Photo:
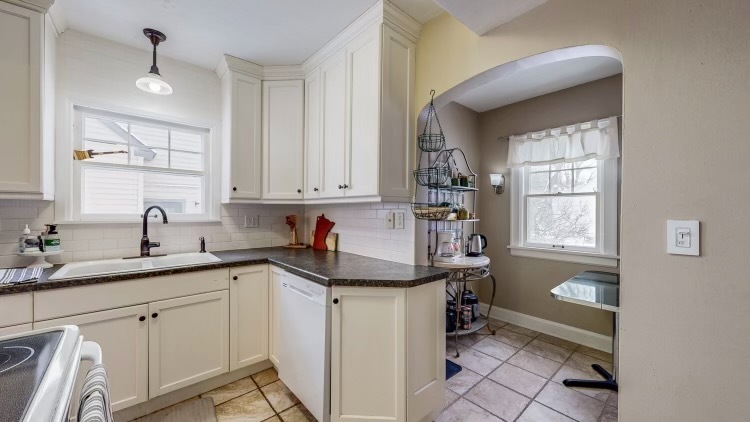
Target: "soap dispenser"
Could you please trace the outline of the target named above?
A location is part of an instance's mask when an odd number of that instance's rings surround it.
[[[59,252],[61,249],[61,244],[58,232],[57,231],[57,225],[51,224],[46,224],[47,229],[46,234],[44,237],[44,252]]]
[[[29,237],[31,233],[29,226],[26,224],[21,236],[19,239],[19,253],[25,253],[26,249],[27,240]]]

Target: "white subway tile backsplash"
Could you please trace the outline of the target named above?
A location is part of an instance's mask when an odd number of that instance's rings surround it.
[[[309,238],[309,230],[314,229],[316,218],[323,213],[330,220],[336,223],[332,230],[340,235],[338,249],[342,251],[381,259],[410,264],[415,264],[415,225],[411,212],[405,209],[409,204],[385,203],[362,203],[353,204],[310,205],[306,207],[306,220],[308,231],[304,235],[300,233],[300,237],[305,239]],[[394,230],[385,230],[385,220],[388,212],[407,212],[404,229]]]
[[[289,231],[284,218],[288,214],[298,214],[298,232],[300,240],[310,242],[310,232],[315,226],[315,218],[322,214],[336,223],[332,231],[339,233],[339,250],[376,258],[411,264],[415,263],[415,221],[406,203],[361,203],[357,204],[343,204],[296,206],[284,205],[221,205],[221,222],[193,224],[174,222],[164,226],[158,219],[149,220],[149,237],[163,245],[154,251],[162,254],[198,251],[200,236],[205,236],[208,251],[281,246],[289,243]],[[67,262],[83,260],[119,258],[138,255],[142,228],[140,223],[107,225],[103,224],[63,224],[58,227],[64,251],[61,255],[49,258],[50,262]],[[0,205],[0,267],[28,265],[30,259],[15,256],[18,239],[25,224],[29,224],[34,236],[44,229],[44,224],[54,222],[54,203],[41,201],[1,200]],[[401,230],[385,230],[385,217],[390,212],[405,212],[405,228]],[[260,216],[259,228],[244,228],[245,216],[251,217]]]
[[[284,215],[297,214],[302,225],[300,233],[304,230],[304,207],[284,205],[222,205],[221,210],[221,222],[193,224],[174,222],[164,226],[159,219],[149,220],[149,236],[152,241],[160,242],[162,246],[153,250],[157,253],[175,253],[199,251],[199,236],[205,236],[209,251],[278,246],[288,243],[288,228],[284,223]],[[85,260],[123,258],[138,255],[142,228],[140,223],[126,224],[60,224],[58,229],[64,253],[47,259],[51,262],[58,263]],[[44,229],[44,224],[54,222],[54,203],[43,201],[0,200],[0,267],[12,267],[28,265],[31,259],[16,256],[18,239],[25,224],[29,224],[35,237]],[[245,216],[261,216],[261,224],[259,228],[248,229],[244,227]]]

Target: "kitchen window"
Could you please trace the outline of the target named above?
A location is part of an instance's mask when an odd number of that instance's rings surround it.
[[[610,150],[607,154],[586,153],[598,142],[617,143],[616,118],[612,127],[598,127],[598,121],[560,130],[527,135],[522,138],[512,137],[508,163],[513,167],[511,171],[511,255],[611,266],[617,266],[618,166],[619,146],[615,157]],[[602,139],[594,141],[591,132],[582,140],[573,136],[577,131],[590,131],[600,134]],[[611,147],[602,148],[600,144],[593,149],[600,152]],[[545,146],[545,138],[553,138],[553,143]],[[533,142],[533,145],[522,145],[518,142]],[[580,153],[568,153],[577,149]]]
[[[91,150],[96,153],[115,152],[111,154],[97,155],[90,159],[73,162],[72,212],[73,220],[88,221],[132,221],[134,217],[139,217],[145,208],[152,205],[159,205],[168,212],[170,220],[208,220],[212,210],[209,174],[209,129],[81,107],[74,107],[73,150]]]

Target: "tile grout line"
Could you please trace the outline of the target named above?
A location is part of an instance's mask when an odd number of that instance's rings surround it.
[[[496,417],[503,420],[492,412],[478,404],[464,397],[479,384],[486,379],[494,383],[509,389],[514,392],[526,396],[489,378],[489,375],[493,373],[501,366],[507,363],[509,365],[534,375],[539,375],[525,369],[512,364],[508,361],[522,350],[534,355],[561,364],[558,368],[551,376],[547,378],[545,383],[534,396],[524,407],[514,421],[518,420],[532,403],[536,403],[548,409],[573,420],[577,420],[537,401],[536,398],[552,380],[579,349],[584,346],[571,342],[577,346],[573,349],[569,349],[538,338],[543,333],[538,332],[533,336],[526,334],[519,333],[510,329],[505,329],[513,333],[531,338],[520,348],[502,341],[502,340],[494,338],[492,339],[505,345],[513,347],[517,349],[511,356],[504,360],[498,359],[479,350],[474,348],[474,345],[488,337],[495,337],[491,334],[484,334],[482,339],[468,346],[459,342],[460,345],[501,362],[499,366],[491,371],[487,375],[483,375],[481,379],[463,394],[459,394],[458,398],[449,405],[444,408],[443,411],[452,406],[459,400],[463,398],[473,404]],[[571,352],[569,356],[561,363],[540,355],[531,351],[523,349],[527,346],[535,339],[541,342],[564,349]],[[606,400],[602,401],[594,397],[591,397],[573,389],[577,393],[605,404],[601,412],[597,417],[597,421],[601,418],[607,407],[608,395]],[[605,361],[604,359],[581,352],[579,353],[590,358]],[[500,329],[513,324],[507,323],[497,328]]]

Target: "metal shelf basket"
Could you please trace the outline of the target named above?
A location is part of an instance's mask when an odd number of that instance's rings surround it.
[[[419,150],[426,152],[437,152],[443,150],[445,147],[445,137],[437,115],[435,107],[433,102],[435,91],[431,89],[431,100],[424,128],[423,133],[417,137]],[[437,124],[438,132],[432,132],[433,119]]]
[[[437,167],[433,167],[419,168],[413,172],[415,180],[420,186],[426,186],[445,185],[449,178],[450,174],[450,170],[448,166],[441,166]]]
[[[416,219],[425,220],[443,220],[448,217],[451,211],[451,207],[443,206],[436,204],[414,202],[411,204],[412,212]]]

